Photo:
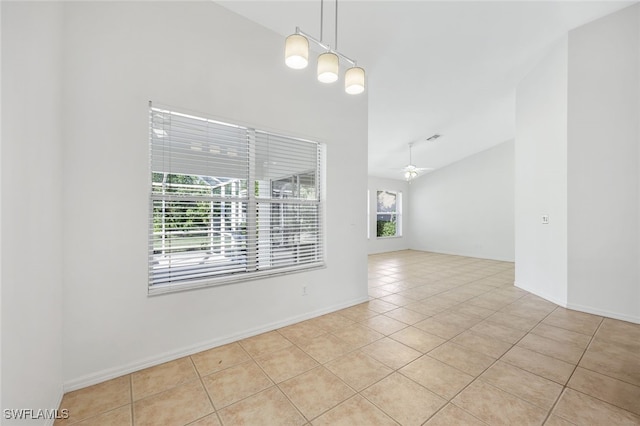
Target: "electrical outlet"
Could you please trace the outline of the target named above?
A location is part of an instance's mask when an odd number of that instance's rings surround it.
[[[307,287],[308,286],[304,285],[302,287],[302,295],[305,296],[308,294],[307,291]]]
[[[549,224],[549,215],[542,215],[542,224]]]

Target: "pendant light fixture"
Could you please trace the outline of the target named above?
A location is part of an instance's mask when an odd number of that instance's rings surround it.
[[[320,23],[320,40],[317,39],[303,32],[297,27],[295,33],[287,37],[285,43],[285,62],[287,66],[293,69],[304,69],[308,65],[309,47],[309,39],[326,51],[317,57],[317,77],[320,82],[325,83],[333,83],[339,79],[340,59],[352,65],[345,73],[345,92],[349,94],[359,94],[365,91],[365,70],[357,65],[356,61],[344,55],[337,50],[338,42],[338,0],[335,3],[335,47],[333,50],[330,45],[323,42],[323,27],[324,9],[323,4],[324,0],[321,0]]]

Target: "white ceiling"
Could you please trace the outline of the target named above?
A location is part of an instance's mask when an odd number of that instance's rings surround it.
[[[595,1],[504,1],[500,2],[478,1],[382,1],[338,0],[338,51],[354,59],[366,70],[369,101],[369,175],[402,179],[400,169],[408,163],[408,144],[413,141],[413,163],[419,167],[439,168],[513,138],[515,131],[515,88],[518,82],[557,40],[572,29],[634,3],[631,2]],[[278,1],[219,1],[221,5],[280,34],[284,37],[294,32],[296,26],[319,39],[320,33],[320,0]],[[324,0],[324,41],[334,45],[335,0]],[[434,143],[424,141],[435,132],[444,135]],[[310,66],[315,66],[315,60],[311,59]]]

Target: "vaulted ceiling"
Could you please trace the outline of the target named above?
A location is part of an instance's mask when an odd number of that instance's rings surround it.
[[[413,141],[413,163],[419,167],[439,168],[513,138],[515,131],[515,86],[552,45],[570,30],[634,3],[631,2],[595,1],[504,1],[500,2],[478,1],[384,1],[338,0],[338,51],[358,61],[367,70],[367,90],[369,99],[368,136],[369,143],[368,160],[369,175],[402,179],[401,169],[409,160],[408,144]],[[280,34],[284,37],[294,32],[296,26],[316,37],[320,36],[320,0],[280,1],[220,1],[221,5]],[[334,46],[336,0],[325,0],[324,5],[324,40]],[[436,133],[444,136],[428,143],[427,138]],[[310,66],[315,67],[315,58],[310,54]]]

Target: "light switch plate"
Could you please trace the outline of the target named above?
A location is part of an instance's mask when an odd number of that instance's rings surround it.
[[[542,215],[542,224],[549,224],[549,215]]]

